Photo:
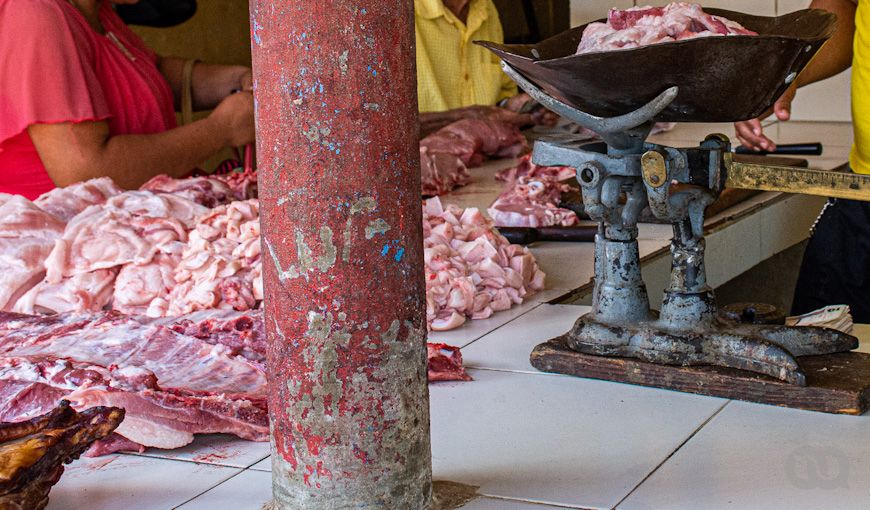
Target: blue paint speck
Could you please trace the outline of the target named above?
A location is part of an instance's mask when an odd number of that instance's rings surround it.
[[[367,10],[364,8],[362,8],[360,12],[361,12],[361,14],[365,15],[367,14]]]
[[[381,256],[386,256],[388,253],[390,249],[390,246],[387,244],[388,245],[384,245],[381,254]]]
[[[400,262],[403,256],[405,251],[404,248],[399,248],[397,251],[397,253],[394,258],[396,262]]]

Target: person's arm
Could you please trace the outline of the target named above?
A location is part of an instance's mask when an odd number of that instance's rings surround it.
[[[244,66],[218,65],[198,62],[193,66],[192,81],[192,94],[194,110],[199,111],[213,109],[225,98],[235,91],[241,90],[250,91],[252,87],[252,77],[250,68]],[[158,64],[159,69],[169,83],[175,98],[176,108],[180,108],[182,93],[183,70],[186,60],[181,58],[171,57],[160,57]]]
[[[250,92],[242,92],[228,97],[205,119],[158,134],[110,136],[106,121],[31,125],[28,131],[48,174],[56,185],[61,187],[92,178],[107,176],[124,189],[136,189],[155,175],[162,174],[179,177],[188,172],[201,162],[227,146],[241,146],[254,141],[253,98]]]
[[[771,111],[767,112],[758,119],[734,123],[737,137],[744,146],[750,149],[771,151],[775,149],[775,143],[764,134],[760,121],[773,113],[781,121],[789,120],[791,113],[791,105],[798,88],[829,78],[851,67],[855,26],[855,17],[857,0],[814,0],[809,7],[827,10],[837,15],[837,27],[832,37],[820,50],[785,93],[777,101]]]

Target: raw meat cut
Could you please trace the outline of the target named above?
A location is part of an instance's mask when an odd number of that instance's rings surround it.
[[[174,272],[175,285],[167,297],[168,305],[166,315],[181,315],[200,310],[219,308],[241,310],[252,310],[263,298],[260,241],[259,206],[257,199],[237,202],[216,208],[199,219],[182,254],[180,262]]]
[[[423,203],[424,256],[427,291],[427,319],[430,329],[438,331],[453,329],[462,325],[467,318],[478,319],[488,318],[495,312],[509,309],[513,304],[521,304],[525,297],[543,289],[545,276],[536,263],[534,257],[528,249],[518,245],[511,245],[476,208],[462,209],[453,205],[443,206],[437,197]]]
[[[530,156],[521,159],[517,167],[503,171],[496,176],[497,179],[508,181],[506,189],[495,201],[487,211],[496,226],[501,227],[531,227],[572,226],[578,223],[578,216],[572,211],[559,207],[562,193],[573,190],[572,186],[561,182],[575,176],[574,169],[567,167],[543,167],[531,163]]]
[[[224,174],[216,174],[209,176],[223,183],[231,189],[234,195],[236,200],[246,200],[258,198],[258,180],[256,170],[249,168],[241,172],[232,172]]]
[[[109,435],[124,418],[124,411],[116,408],[95,407],[79,413],[70,408],[68,402],[61,402],[58,407],[53,407],[45,414],[22,423],[4,423],[0,425],[0,508],[11,509],[41,510],[48,504],[50,488],[57,483],[64,471],[63,465],[79,457],[93,442]]]
[[[21,297],[12,308],[14,312],[27,314],[42,313],[58,313],[88,311],[100,311],[111,303],[116,276],[118,272],[116,268],[110,269],[101,269],[65,278],[57,283],[41,282],[35,286]]]
[[[127,264],[122,267],[115,281],[112,303],[113,309],[126,314],[142,314],[150,316],[164,316],[168,308],[168,297],[170,292],[175,285],[174,272],[181,259],[181,253],[185,245],[177,242],[168,253],[161,252],[156,254],[152,261],[146,264]],[[73,309],[67,311],[81,311]]]
[[[441,343],[437,344],[427,343],[428,363],[428,378],[429,382],[449,381],[472,381],[471,376],[467,374],[463,366],[461,352],[459,348]]]
[[[85,181],[61,188],[56,188],[38,197],[34,202],[39,208],[57,217],[64,222],[68,221],[91,205],[102,205],[111,197],[123,192],[108,176]]]
[[[451,124],[422,139],[420,143],[423,185],[422,190],[423,195],[434,196],[448,192],[456,187],[466,184],[471,181],[467,169],[481,165],[487,157],[500,158],[514,158],[528,150],[528,143],[517,127],[501,122],[482,119],[464,119]]]
[[[266,382],[263,362],[265,355],[262,316],[246,317],[234,312],[211,311],[185,317],[157,320],[143,316],[127,316],[113,312],[43,316],[0,314],[0,419],[11,421],[26,419],[46,411],[62,398],[70,400],[78,410],[100,405],[113,405],[127,409],[127,419],[117,432],[121,437],[95,447],[94,454],[141,447],[176,448],[189,443],[197,433],[229,433],[245,439],[264,441],[268,439],[268,420],[265,401]]]
[[[267,346],[266,341],[263,314],[262,310],[254,310],[247,312],[241,312],[230,310],[205,310],[178,317],[166,317],[151,320],[147,323],[166,327],[181,334],[194,337],[214,345],[222,345],[228,347],[233,355],[240,355],[253,362],[265,363]]]
[[[213,345],[196,338],[181,334],[161,325],[151,325],[146,321],[114,312],[103,312],[94,314],[62,314],[42,317],[0,312],[0,357],[67,359],[75,362],[109,367],[113,365],[143,368],[155,374],[161,387],[172,390],[249,395],[254,398],[264,398],[266,394],[266,379],[260,367],[248,360],[232,354],[231,349],[222,345]]]
[[[180,317],[154,319],[143,316],[126,316],[112,312],[92,314],[64,314],[42,317],[0,313],[0,420],[19,421],[44,413],[62,399],[68,399],[78,410],[108,404],[126,409],[127,417],[114,436],[96,445],[90,454],[99,455],[121,450],[138,450],[144,447],[175,448],[188,444],[196,433],[230,433],[249,440],[264,441],[268,439],[268,418],[266,409],[264,365],[266,346],[262,311],[243,313],[232,311],[211,310]],[[429,373],[432,381],[470,380],[463,371],[459,349],[443,345],[433,345],[428,348],[430,362]]]
[[[20,196],[0,194],[0,267],[4,268],[0,276],[0,310],[10,310],[20,297],[40,281],[45,274],[44,263],[54,247],[56,240],[60,238],[64,229],[63,223],[54,216],[43,211],[28,200]]]
[[[151,447],[171,449],[190,444],[195,433],[229,433],[254,441],[268,440],[268,419],[264,400],[201,392],[165,390],[159,386],[155,374],[141,368],[91,365],[74,363],[68,360],[52,361],[9,357],[0,359],[0,396],[4,409],[15,410],[21,407],[21,401],[25,400],[28,414],[40,414],[56,405],[58,393],[75,408],[80,410],[100,406],[113,406],[125,409],[126,419],[115,432],[130,442],[123,447],[128,448],[133,444]],[[21,413],[7,412],[1,418],[5,420],[18,420],[29,417]],[[29,384],[25,392],[21,384]]]
[[[580,54],[638,47],[699,37],[745,35],[759,35],[736,22],[704,12],[700,5],[681,2],[675,2],[663,7],[633,7],[625,10],[611,9],[606,23],[590,23],[584,31],[576,53]]]
[[[472,180],[470,172],[460,158],[453,154],[441,152],[430,152],[428,148],[421,146],[420,151],[421,177],[421,192],[423,196],[437,196],[448,192],[456,188],[469,184]]]
[[[131,263],[148,264],[160,250],[162,245],[178,241],[187,242],[187,231],[193,228],[196,218],[206,213],[208,209],[191,201],[169,194],[160,195],[145,191],[130,191],[110,198],[105,204],[90,206],[70,221],[46,262],[46,278],[49,283],[60,283],[63,278]]]
[[[150,191],[156,193],[171,194],[181,197],[210,208],[226,204],[236,199],[232,189],[219,179],[205,176],[182,179],[175,179],[166,175],[160,175],[153,178],[139,188],[143,191]]]

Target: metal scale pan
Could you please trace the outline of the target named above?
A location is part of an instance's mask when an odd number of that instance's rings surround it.
[[[777,17],[763,17],[717,9],[704,9],[708,13],[729,18],[756,32],[758,36],[728,36],[706,37],[652,45],[646,47],[575,55],[585,24],[533,45],[505,45],[488,42],[477,42],[495,53],[525,77],[554,98],[580,111],[599,117],[615,117],[640,109],[669,87],[678,86],[680,91],[671,104],[653,119],[664,122],[731,122],[758,117],[770,107],[835,30],[836,16],[824,10],[803,10]]]

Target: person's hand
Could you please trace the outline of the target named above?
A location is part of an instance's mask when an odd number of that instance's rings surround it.
[[[253,91],[253,81],[252,72],[249,68],[240,78],[240,89],[243,91]]]
[[[254,142],[255,138],[254,107],[253,94],[248,91],[242,91],[225,98],[209,116],[210,120],[215,123],[226,140],[227,145],[233,147],[240,147]]]
[[[760,121],[773,113],[781,121],[786,121],[790,119],[791,107],[797,91],[797,87],[794,82],[776,102],[771,110],[768,111],[759,118],[735,123],[736,136],[743,146],[751,150],[758,151],[772,151],[776,149],[775,143],[765,135]]]

